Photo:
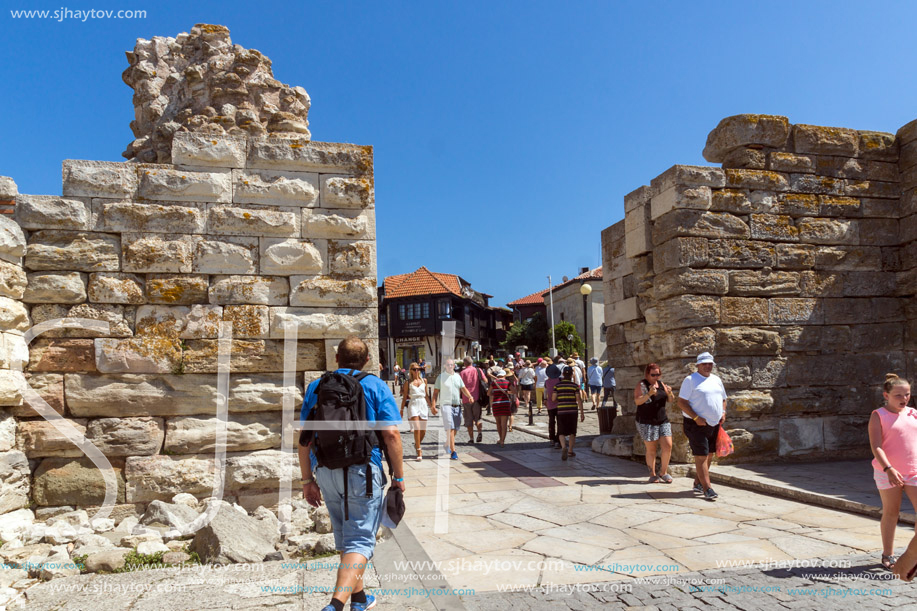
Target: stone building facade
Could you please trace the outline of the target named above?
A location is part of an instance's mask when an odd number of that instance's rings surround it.
[[[913,299],[917,286],[917,222],[917,121],[906,125],[896,134],[791,124],[785,116],[739,115],[724,119],[709,135],[703,156],[722,167],[675,166],[624,198],[625,219],[602,232],[608,354],[616,365],[619,388],[628,389],[624,417],[616,420],[616,432],[632,436],[634,405],[630,391],[640,379],[644,363],[659,362],[667,382],[677,390],[698,352],[711,351],[730,395],[726,426],[737,445],[731,460],[772,460],[869,455],[866,427],[869,413],[881,403],[880,386],[887,371],[912,377],[917,371],[917,309]],[[680,411],[673,407],[669,414],[676,430],[675,458],[685,461],[689,451],[680,429]],[[633,451],[643,452],[638,438]]]
[[[111,461],[118,479],[118,513],[139,513],[146,503],[182,492],[209,497],[220,476],[214,454],[219,424],[216,417],[218,345],[231,329],[224,497],[249,509],[276,504],[282,463],[293,461],[293,478],[299,478],[295,454],[282,457],[282,423],[283,397],[298,415],[304,386],[334,364],[336,344],[348,334],[363,337],[371,347],[370,371],[378,371],[378,342],[373,165],[372,147],[310,141],[299,91],[280,105],[296,109],[296,116],[282,114],[263,91],[254,97],[275,113],[258,109],[259,129],[244,131],[225,118],[229,97],[221,93],[224,106],[217,110],[194,95],[218,96],[191,82],[186,126],[173,122],[167,138],[135,131],[133,162],[64,161],[62,196],[20,195],[13,180],[0,177],[0,203],[15,202],[14,215],[0,214],[0,457],[0,513],[27,506],[96,506],[106,492],[101,472],[24,399],[17,364],[33,390]],[[268,80],[270,61],[229,42],[228,29],[198,25],[189,36],[142,41],[129,57],[134,71],[149,72],[139,64],[156,51],[187,47],[200,50],[199,66],[180,53],[181,66],[160,61],[156,67],[189,79],[214,69],[226,54],[260,61],[260,79],[281,92],[291,89]],[[22,334],[43,322],[74,317],[108,322],[108,331],[60,327],[41,334],[27,346]],[[294,329],[299,339],[285,355],[285,328]],[[140,163],[149,150],[170,163]],[[239,81],[215,73],[212,82],[224,83]],[[285,379],[285,357],[296,373]],[[199,116],[218,117],[210,124],[193,119]],[[181,91],[181,83],[169,82],[172,92]],[[149,105],[148,97],[134,96],[137,103]]]

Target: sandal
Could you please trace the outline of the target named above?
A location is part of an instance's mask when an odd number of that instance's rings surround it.
[[[573,457],[577,456],[576,455],[576,453],[571,450],[568,452],[568,456]]]
[[[653,483],[659,483],[662,479],[658,476],[654,475],[649,477],[648,482],[648,483],[652,484]]]
[[[885,555],[883,554],[881,558],[881,563],[884,568],[891,570],[895,565],[897,561],[897,557],[893,555]]]
[[[660,478],[663,483],[670,484],[673,482],[673,478],[669,474],[665,474],[660,477]]]

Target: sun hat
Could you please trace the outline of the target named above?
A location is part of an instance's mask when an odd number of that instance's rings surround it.
[[[559,379],[561,375],[560,369],[556,364],[551,364],[546,368],[545,373],[548,378],[553,379]]]
[[[590,359],[590,363],[592,364],[596,364],[598,363],[598,359],[594,357]]]
[[[406,509],[403,497],[403,493],[400,488],[391,486],[386,494],[384,511],[381,520],[381,524],[391,529],[395,529],[400,522],[404,514]]]
[[[714,363],[714,359],[711,353],[707,352],[703,352],[697,356],[696,364]]]
[[[498,377],[507,375],[506,374],[506,373],[502,368],[498,367],[494,369],[493,374],[494,375]]]

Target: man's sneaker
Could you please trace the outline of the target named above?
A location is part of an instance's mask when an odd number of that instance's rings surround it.
[[[712,501],[718,498],[718,494],[711,488],[709,488],[704,492],[704,496],[706,500]]]
[[[480,431],[477,433],[476,442],[481,443],[483,439],[482,431],[481,433]]]
[[[351,602],[351,611],[365,611],[374,608],[377,602],[376,598],[372,595],[366,594],[366,603],[361,603]]]
[[[695,481],[693,488],[694,493],[699,493],[703,494],[704,490],[701,483],[699,481]]]
[[[451,459],[454,460],[458,460],[458,456],[457,452],[453,451],[451,454]],[[364,608],[368,608],[370,607],[366,607]]]

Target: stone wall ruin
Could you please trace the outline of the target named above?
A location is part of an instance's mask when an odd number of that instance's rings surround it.
[[[268,58],[230,43],[225,27],[198,25],[189,34],[138,42],[124,79],[135,88],[137,111],[129,162],[64,160],[62,195],[23,195],[10,178],[0,178],[0,214],[0,241],[0,481],[0,514],[24,507],[97,507],[105,492],[101,472],[23,399],[14,362],[20,363],[31,386],[112,462],[119,482],[117,517],[141,513],[147,503],[185,492],[201,498],[210,496],[217,476],[215,462],[218,339],[222,323],[232,322],[225,497],[249,510],[276,505],[281,474],[281,434],[281,413],[283,392],[291,393],[297,414],[305,385],[334,363],[336,344],[348,334],[365,338],[371,347],[370,372],[378,368],[373,148],[311,141],[306,127],[307,93],[272,81]],[[51,330],[25,345],[22,333],[41,322],[78,317],[109,322],[109,333],[73,328]],[[295,387],[284,387],[284,325],[297,329]]]
[[[656,360],[661,365],[664,379],[677,390],[699,352],[711,351],[730,395],[726,427],[737,443],[733,461],[869,456],[866,428],[869,413],[880,404],[879,386],[889,370],[912,378],[917,371],[917,326],[915,320],[917,209],[917,120],[896,134],[791,124],[785,116],[739,115],[724,119],[709,135],[703,156],[723,167],[675,166],[624,198],[625,220],[602,231],[608,355],[617,367],[619,388],[625,389],[625,417],[617,419],[615,433],[634,435],[632,390],[642,376],[642,365]],[[669,415],[675,431],[675,459],[689,459],[679,410],[673,406]],[[632,452],[643,454],[639,436],[635,436]]]

